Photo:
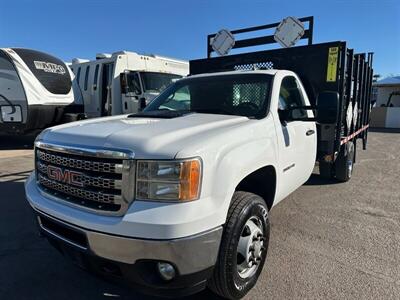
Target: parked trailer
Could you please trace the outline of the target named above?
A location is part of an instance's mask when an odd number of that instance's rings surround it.
[[[174,80],[187,75],[189,69],[188,62],[176,59],[164,57],[156,55],[141,55],[133,52],[123,51],[111,54],[98,54],[95,60],[91,61],[76,59],[72,60],[72,69],[75,74],[83,95],[85,107],[85,112],[88,117],[95,117],[113,115],[136,112],[140,109],[141,104],[148,103]]]
[[[318,94],[324,91],[331,91],[339,94],[339,118],[336,124],[326,125],[318,125],[318,138],[317,157],[321,175],[330,178],[336,177],[346,182],[350,178],[356,151],[356,139],[362,139],[363,149],[366,150],[370,114],[373,71],[372,67],[373,53],[363,54],[365,53],[356,54],[353,49],[348,48],[346,42],[340,41],[318,44],[313,44],[313,17],[306,17],[298,20],[309,24],[302,38],[307,39],[308,45],[240,54],[218,57],[211,57],[213,52],[210,41],[216,34],[207,35],[207,59],[190,60],[190,75],[235,70],[272,69],[281,69],[290,70],[298,74],[303,83],[312,105],[306,109],[316,109],[316,101]],[[265,36],[236,41],[233,49],[257,46],[276,43],[273,36]],[[265,25],[231,31],[232,35],[263,30],[277,27],[279,23]]]
[[[79,89],[72,81],[74,77],[70,70],[63,61],[55,57],[45,53],[30,49],[16,48],[0,48],[0,132],[8,134],[21,134],[42,129],[55,124],[66,121],[76,120],[82,118],[83,107]]]

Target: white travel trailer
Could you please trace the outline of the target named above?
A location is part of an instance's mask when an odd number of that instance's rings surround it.
[[[79,88],[72,82],[74,75],[64,62],[57,58],[48,54],[31,49],[15,48],[0,48],[0,133],[13,134],[19,134],[39,130],[58,123],[68,121],[77,120],[83,118],[83,102]]]
[[[189,64],[185,61],[154,55],[143,55],[132,52],[125,51],[121,51],[111,54],[100,54],[96,55],[96,60],[91,61],[79,59],[73,59],[71,67],[75,75],[83,96],[85,109],[85,114],[89,117],[95,117],[137,112],[144,103],[148,103],[166,87],[175,80],[189,74]]]

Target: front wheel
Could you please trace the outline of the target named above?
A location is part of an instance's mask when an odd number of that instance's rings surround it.
[[[268,210],[264,200],[257,195],[246,192],[235,192],[233,196],[223,234],[217,262],[215,267],[213,276],[209,281],[208,285],[211,290],[222,297],[229,299],[239,299],[246,295],[251,288],[255,285],[262,270],[266,258],[269,242],[270,228],[268,216]]]

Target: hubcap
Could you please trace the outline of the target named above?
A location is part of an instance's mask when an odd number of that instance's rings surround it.
[[[353,165],[353,161],[352,160],[348,160],[348,173],[350,178],[352,174]]]
[[[238,273],[241,278],[248,278],[254,275],[258,268],[262,259],[263,252],[265,251],[265,247],[264,243],[265,239],[263,232],[263,228],[261,220],[257,217],[253,216],[246,222],[241,233],[237,249],[237,269]]]

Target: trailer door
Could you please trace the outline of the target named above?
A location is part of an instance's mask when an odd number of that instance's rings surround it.
[[[102,74],[101,95],[101,116],[105,116],[112,115],[112,91],[113,73],[114,63],[108,63],[103,65],[102,70]]]

